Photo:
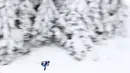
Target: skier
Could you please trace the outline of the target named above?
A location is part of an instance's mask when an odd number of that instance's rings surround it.
[[[42,61],[41,64],[44,68],[44,72],[46,70],[46,66],[49,66],[50,61]]]

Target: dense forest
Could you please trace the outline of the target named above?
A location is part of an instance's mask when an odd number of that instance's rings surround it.
[[[123,36],[125,31],[124,26],[124,20],[127,16],[125,13],[126,6],[124,5],[123,0],[0,0],[0,64],[2,65],[6,65],[10,63],[16,58],[22,56],[20,55],[25,55],[31,52],[33,50],[30,48],[37,48],[46,45],[54,44],[57,45],[65,50],[76,60],[80,61],[85,58],[85,57],[88,51],[89,53],[95,44],[96,45],[102,41],[110,39],[117,36]]]

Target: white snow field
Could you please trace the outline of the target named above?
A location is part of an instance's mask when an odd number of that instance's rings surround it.
[[[105,42],[101,45],[95,46],[95,48],[93,48],[92,52],[88,53],[86,59],[80,62],[76,61],[71,57],[69,55],[68,56],[66,51],[59,47],[54,46],[52,45],[39,48],[36,48],[36,50],[30,53],[30,54],[17,59],[10,64],[5,66],[0,67],[0,73],[130,73],[130,37],[128,36],[124,38],[118,37],[115,39],[110,40]],[[46,71],[43,70],[45,69],[41,66],[40,61],[45,61],[48,60],[50,61],[50,65],[48,66]],[[130,21],[130,17],[126,20],[127,25],[126,27],[129,32],[127,33],[130,34]],[[130,2],[129,0],[128,0],[126,0],[126,4],[128,4],[130,8]],[[94,50],[95,49],[97,50]]]

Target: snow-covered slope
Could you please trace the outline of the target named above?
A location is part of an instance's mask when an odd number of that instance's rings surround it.
[[[118,39],[108,41],[106,44],[104,41],[104,45],[100,46],[95,46],[98,53],[96,54],[95,55],[95,51],[93,51],[90,53],[89,53],[88,57],[84,60],[80,62],[76,61],[67,55],[66,56],[66,52],[60,48],[55,46],[45,47],[47,46],[41,48],[43,49],[38,49],[35,51],[31,53],[27,56],[23,56],[23,57],[18,59],[11,64],[6,66],[1,67],[0,72],[3,73],[130,73],[130,69],[129,71],[130,65],[130,51],[129,47],[130,43],[129,44],[130,38],[126,38],[124,39],[119,37]],[[44,60],[49,60],[50,62],[50,66],[48,66],[46,71],[44,71],[43,67],[40,65],[40,61],[46,61]],[[98,57],[97,55],[98,54]]]

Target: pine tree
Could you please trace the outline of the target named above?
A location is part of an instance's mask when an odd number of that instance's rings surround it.
[[[1,64],[7,64],[9,63],[18,56],[26,54],[28,52],[29,52],[28,48],[24,47],[24,41],[26,40],[25,37],[26,32],[28,32],[28,30],[31,26],[32,23],[31,22],[29,19],[30,14],[32,13],[31,9],[32,9],[30,4],[29,6],[29,2],[28,0],[24,1],[16,0],[14,1],[10,0],[6,0],[4,3],[4,7],[0,10],[2,16],[1,17],[1,28],[2,32],[1,37],[2,35],[1,43],[4,45],[0,46],[3,51],[1,51],[1,55],[0,55],[3,59],[0,60],[1,62]]]
[[[90,48],[93,44],[90,37],[91,33],[89,30],[87,20],[85,18],[86,15],[88,10],[86,9],[87,7],[85,0],[66,0],[63,2],[62,2],[59,0],[60,1],[55,1],[55,2],[60,13],[60,15],[61,19],[58,21],[56,22],[59,23],[63,26],[64,26],[64,33],[66,36],[66,41],[64,38],[64,48],[68,50],[69,53],[72,57],[73,55],[75,59],[80,60],[84,58],[87,51],[91,49]],[[64,20],[64,24],[63,22]],[[61,3],[63,4],[60,4]]]
[[[58,15],[58,12],[52,0],[42,0],[39,5],[40,6],[36,9],[37,11],[36,16],[34,21],[35,21],[33,25],[34,25],[33,28],[34,30],[32,31],[36,34],[32,34],[34,35],[34,38],[30,41],[32,42],[30,42],[32,46],[37,47],[42,46],[40,45],[51,44],[52,40],[53,41],[55,34],[54,36],[55,32],[52,31],[52,29],[55,25],[55,22]]]

